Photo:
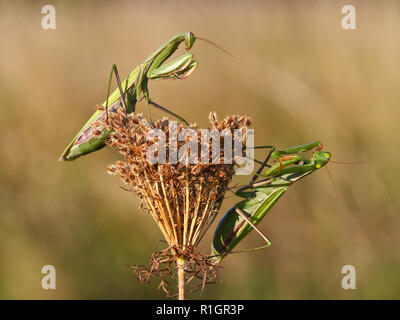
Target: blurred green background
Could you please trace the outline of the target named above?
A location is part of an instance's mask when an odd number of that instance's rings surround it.
[[[58,156],[95,109],[95,105],[104,101],[111,64],[116,63],[123,78],[166,40],[179,32],[189,31],[218,43],[234,54],[234,59],[198,40],[192,50],[200,64],[198,70],[186,81],[159,81],[150,83],[150,91],[153,99],[202,127],[208,127],[208,113],[215,109],[221,118],[236,112],[252,116],[257,145],[274,144],[280,148],[320,140],[336,161],[367,161],[368,165],[328,165],[334,181],[333,186],[324,168],[292,187],[260,225],[274,245],[266,250],[229,256],[223,263],[222,284],[207,287],[203,294],[188,295],[193,299],[353,299],[400,298],[399,205],[399,160],[400,40],[400,4],[396,1],[364,1],[356,3],[357,30],[347,31],[341,27],[341,8],[349,1],[226,1],[193,3],[186,1],[50,1],[0,1],[0,99],[1,103],[0,132],[2,140],[0,169],[0,299],[165,299],[164,294],[157,292],[155,283],[146,287],[133,276],[127,263],[147,264],[149,255],[156,249],[163,248],[162,236],[150,217],[138,210],[139,202],[135,197],[121,189],[119,179],[106,174],[105,167],[119,157],[113,150],[107,149],[72,162],[57,163]],[[357,273],[357,290],[343,290],[341,268],[348,263],[355,266]],[[57,290],[43,290],[41,268],[48,264],[54,265],[57,273]],[[56,30],[43,30],[41,7],[52,3],[56,9]],[[260,246],[263,242],[255,233],[240,245],[242,249]],[[208,253],[214,227],[202,242],[203,251]],[[224,201],[223,212],[239,200],[231,195]],[[244,184],[250,177],[235,177],[232,184]],[[146,103],[139,103],[138,109],[146,112]],[[155,117],[165,116],[160,111],[153,111]]]

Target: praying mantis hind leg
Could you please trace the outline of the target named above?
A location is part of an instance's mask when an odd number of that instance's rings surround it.
[[[251,149],[270,149],[270,150],[267,156],[264,161],[260,161],[256,159],[251,158],[251,157],[246,155],[246,157],[255,162],[259,164],[260,164],[260,166],[257,171],[248,184],[238,189],[237,193],[238,192],[244,191],[248,189],[252,189],[258,185],[259,184],[255,182],[261,174],[265,167],[271,167],[268,163],[268,162],[271,157],[271,156],[275,150],[275,146],[267,145],[265,146],[259,146],[251,147]],[[266,180],[262,180],[261,182],[268,180],[267,178]]]
[[[267,156],[263,162],[261,164],[255,175],[252,178],[248,186],[251,187],[252,187],[259,176],[262,172],[265,167],[266,167],[268,162],[271,157],[271,156],[275,150],[275,146],[265,145],[267,146],[259,146],[252,148],[255,149],[270,149],[270,150]],[[257,162],[259,162],[258,160]]]
[[[119,101],[120,99],[124,112],[127,114],[134,112],[135,112],[135,109],[137,101],[136,95],[134,91],[134,89],[132,93],[132,88],[128,89],[127,86],[128,86],[128,82],[126,80],[124,89],[123,91],[122,86],[117,66],[113,63],[108,86],[108,90],[105,109],[106,110],[107,124],[108,122],[108,102],[109,97],[112,78],[113,73],[115,76],[120,96]]]
[[[123,89],[122,88],[118,70],[116,64],[113,64],[111,70],[108,84],[108,88],[105,107],[107,123],[108,123],[108,108],[110,92],[112,79],[113,74],[114,74],[117,82],[118,88],[120,92],[120,99],[126,113],[129,113],[133,111],[136,103],[136,99],[134,102],[132,99],[132,95],[131,95],[127,92],[126,96],[129,97],[127,102],[125,99],[125,94]],[[126,105],[129,104],[129,107]]]
[[[267,146],[258,146],[253,148],[256,149],[270,149],[267,156],[260,166],[256,173],[252,178],[249,184],[239,189],[238,192],[240,193],[250,188],[251,190],[253,187],[255,182],[266,166],[271,157],[272,154],[275,150],[275,146],[271,146],[269,145]],[[235,212],[245,220],[263,239],[267,244],[267,245],[260,248],[264,248],[267,247],[271,245],[270,241],[262,231],[255,225],[247,215],[247,214],[240,209],[241,208],[236,207]]]
[[[258,228],[241,209],[237,208],[235,208],[236,213],[240,215],[258,234],[265,240],[268,246],[271,245],[271,242],[261,230],[259,229]]]

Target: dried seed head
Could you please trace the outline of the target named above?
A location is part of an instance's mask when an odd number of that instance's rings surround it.
[[[183,162],[171,163],[170,151],[179,150],[188,142],[176,140],[176,136],[190,128],[198,138],[198,150],[200,150],[201,132],[195,124],[187,126],[173,122],[165,118],[152,122],[144,118],[139,114],[127,114],[118,108],[117,112],[109,112],[107,120],[103,118],[102,128],[109,126],[113,129],[107,144],[118,149],[123,158],[107,168],[108,173],[114,175],[118,174],[123,182],[131,187],[132,191],[141,199],[141,207],[146,208],[153,217],[169,244],[179,250],[195,246],[203,229],[211,217],[210,213],[215,203],[222,200],[228,185],[234,173],[234,163],[213,163],[211,143],[207,150],[203,151],[197,159],[197,163],[188,163],[190,152],[182,152],[178,158]],[[238,129],[244,130],[251,122],[247,116],[240,116],[236,114],[219,121],[215,112],[211,112],[209,116],[211,127],[220,131],[227,130],[233,135],[233,130]],[[156,143],[165,147],[166,163],[151,164],[147,158],[147,151]],[[150,135],[153,129],[158,129],[167,137],[165,142],[160,141],[159,136]],[[216,159],[225,159],[223,137]],[[208,163],[200,163],[206,156]],[[155,156],[160,156],[156,151]]]

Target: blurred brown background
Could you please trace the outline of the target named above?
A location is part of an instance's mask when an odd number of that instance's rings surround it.
[[[0,299],[86,299],[90,298],[163,299],[164,295],[156,291],[154,283],[147,288],[137,280],[126,265],[130,263],[146,264],[152,251],[163,247],[162,236],[150,217],[140,212],[138,199],[119,188],[119,179],[106,174],[105,167],[119,157],[108,148],[73,162],[58,163],[58,156],[95,109],[95,105],[104,101],[111,64],[116,62],[123,77],[165,41],[180,31],[191,31],[218,43],[234,54],[234,59],[202,42],[196,42],[192,50],[200,64],[198,70],[186,81],[162,81],[149,83],[152,98],[191,121],[207,128],[209,111],[216,110],[221,118],[235,112],[252,116],[257,144],[275,144],[279,149],[320,139],[336,161],[368,161],[368,165],[328,165],[334,181],[333,186],[324,168],[292,187],[260,225],[274,245],[266,250],[229,256],[223,263],[222,283],[190,297],[212,299],[353,299],[400,298],[399,205],[399,160],[400,40],[400,4],[396,1],[364,1],[355,3],[358,29],[348,32],[341,27],[343,1],[264,1],[260,2],[230,1],[191,3],[187,1],[83,1],[31,1],[2,1],[0,5],[0,98],[1,104],[0,131],[2,143],[0,166]],[[349,263],[357,269],[357,290],[341,289],[341,267]],[[54,265],[57,272],[57,290],[43,290],[41,268],[47,264]],[[43,30],[41,7],[52,3],[56,9],[56,30]],[[263,241],[255,233],[241,244],[241,249],[259,246]],[[208,253],[213,229],[202,242],[203,251]],[[239,200],[231,195],[224,203],[223,212]],[[238,177],[233,183],[244,184],[250,177]],[[137,110],[146,111],[146,103],[140,103]],[[155,117],[165,116],[160,111],[153,111]]]

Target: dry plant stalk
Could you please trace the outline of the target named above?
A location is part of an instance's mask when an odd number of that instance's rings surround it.
[[[141,280],[148,283],[151,275],[161,277],[160,285],[167,294],[171,293],[165,277],[165,272],[175,279],[174,272],[178,273],[178,283],[179,299],[184,299],[184,285],[193,278],[200,278],[202,282],[201,287],[216,280],[218,268],[207,262],[206,256],[202,255],[197,248],[202,232],[212,217],[214,204],[218,201],[222,201],[225,192],[234,173],[234,164],[224,163],[224,138],[220,137],[219,161],[215,164],[211,164],[211,142],[208,151],[209,164],[200,164],[200,154],[198,164],[183,163],[179,161],[175,164],[169,163],[169,150],[173,147],[179,150],[186,142],[177,141],[177,145],[172,146],[169,140],[170,136],[177,134],[187,127],[196,131],[199,143],[197,150],[201,151],[201,133],[196,124],[185,126],[174,121],[175,127],[172,126],[172,122],[166,118],[152,122],[144,118],[139,114],[126,114],[120,109],[116,112],[110,112],[100,125],[98,132],[101,133],[101,128],[107,127],[113,130],[107,144],[118,149],[123,159],[108,167],[108,173],[120,176],[121,180],[141,199],[141,208],[148,211],[160,229],[168,244],[168,249],[154,253],[148,267],[135,266],[134,268]],[[242,129],[242,151],[246,138],[246,129],[250,124],[250,119],[245,116],[233,115],[219,122],[215,113],[210,113],[209,120],[212,128],[220,131],[227,130],[233,135],[235,129]],[[167,159],[165,164],[152,164],[148,162],[146,155],[148,148],[157,142],[157,137],[149,134],[152,129],[159,129],[165,133],[166,139],[165,143]],[[177,270],[171,271],[171,261],[175,264]],[[185,152],[186,161],[190,155]],[[192,276],[185,277],[185,273]],[[232,138],[232,151],[234,147]]]

